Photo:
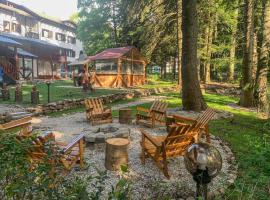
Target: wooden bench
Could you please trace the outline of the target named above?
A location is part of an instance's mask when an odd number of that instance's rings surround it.
[[[94,125],[102,124],[107,123],[112,123],[112,111],[111,109],[104,106],[103,105],[102,100],[98,98],[91,98],[85,100],[86,114],[87,120]]]
[[[136,117],[136,123],[139,124],[149,127],[154,128],[157,123],[161,124],[165,124],[166,118],[166,112],[168,104],[166,102],[158,100],[157,100],[155,101],[154,101],[149,109],[143,107],[139,107],[139,106],[135,109],[137,110]]]
[[[78,136],[68,144],[61,143],[59,142],[55,142],[55,138],[54,134],[52,133],[47,133],[46,135],[37,137],[32,139],[33,146],[29,149],[29,156],[30,160],[33,165],[34,166],[39,163],[44,161],[44,157],[48,155],[46,153],[44,147],[44,146],[47,142],[52,141],[56,143],[54,144],[61,150],[60,153],[60,160],[65,170],[71,170],[74,165],[78,162],[80,163],[80,168],[82,169],[84,165],[84,134],[82,134]],[[19,137],[20,141],[23,137]],[[53,159],[51,162],[54,163]]]
[[[201,131],[215,114],[215,113],[212,109],[208,108],[202,116],[198,118],[198,120],[191,124],[182,123],[178,122],[170,126],[170,131],[167,136],[152,136],[146,131],[141,129],[142,137],[141,143],[142,151],[142,162],[144,165],[146,156],[152,158],[157,165],[162,171],[167,178],[171,178],[168,172],[168,164],[167,160],[170,158],[173,158],[177,156],[182,156],[190,145],[199,141],[201,133]]]
[[[33,117],[29,116],[27,117],[21,118],[22,119],[13,120],[4,124],[0,124],[0,130],[4,131],[4,132],[8,131],[12,131],[13,129],[20,128],[19,135],[30,135],[32,132],[31,122],[32,118]]]

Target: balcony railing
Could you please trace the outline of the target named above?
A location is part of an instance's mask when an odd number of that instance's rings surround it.
[[[39,39],[39,34],[34,32],[27,32],[25,36],[29,38]]]

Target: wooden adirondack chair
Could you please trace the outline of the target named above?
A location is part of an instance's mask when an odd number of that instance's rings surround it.
[[[206,138],[206,140],[209,144],[211,142],[210,139],[210,137],[208,123],[213,117],[215,114],[215,113],[211,108],[207,108],[201,115],[196,118],[198,119],[194,119],[186,117],[185,117],[178,115],[173,115],[173,120],[169,123],[175,123],[179,122],[181,123],[193,125],[197,124],[197,125],[201,124],[205,124],[202,128],[201,126],[200,136],[198,137],[200,137],[204,134]],[[167,125],[169,125],[168,123]]]
[[[86,114],[87,120],[88,120],[94,125],[106,123],[112,123],[112,112],[110,108],[104,107],[101,99],[97,98],[90,98],[92,99],[87,99],[85,100]]]
[[[177,156],[182,156],[190,145],[197,142],[200,136],[201,129],[205,127],[208,122],[215,114],[213,110],[210,112],[209,110],[207,117],[201,117],[199,120],[192,124],[186,124],[178,122],[170,126],[170,133],[166,136],[152,136],[144,130],[141,130],[142,136],[141,146],[142,148],[142,153],[141,157],[142,159],[142,163],[145,164],[145,156],[152,158],[157,165],[162,171],[167,178],[171,178],[168,172],[168,163],[167,159],[176,157]]]
[[[136,123],[139,124],[152,128],[155,127],[156,123],[165,124],[166,114],[166,110],[168,105],[166,102],[157,100],[155,101],[154,101],[150,108],[151,109],[149,109],[142,107],[138,107],[136,108],[137,112],[136,117]]]
[[[15,129],[16,128],[20,128],[19,135],[30,135],[32,133],[32,129],[31,124],[32,117],[28,116],[30,117],[27,117],[15,120],[9,122],[4,124],[0,124],[0,130],[5,131],[5,132],[11,130]]]
[[[33,147],[30,148],[29,153],[29,157],[32,164],[33,162],[33,166],[39,163],[44,161],[44,157],[46,156],[46,152],[44,150],[44,146],[46,142],[53,141],[59,148],[61,150],[60,155],[60,160],[66,170],[71,170],[74,165],[79,161],[81,169],[84,165],[84,134],[82,134],[77,137],[67,145],[64,144],[59,142],[55,142],[55,137],[53,133],[49,133],[44,136],[40,136],[34,139],[33,140]],[[54,162],[52,159],[51,163],[53,164]]]

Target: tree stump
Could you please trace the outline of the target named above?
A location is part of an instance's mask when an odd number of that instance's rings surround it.
[[[127,165],[128,163],[128,149],[129,141],[128,139],[120,138],[112,138],[106,140],[106,146],[105,165],[106,169],[110,170],[115,171],[120,169],[121,165]]]
[[[36,87],[37,86],[33,86],[31,93],[31,103],[34,104],[39,104],[39,92]]]
[[[3,87],[3,89],[1,90],[3,101],[7,101],[10,100],[10,92],[6,84],[4,84]]]
[[[17,85],[15,91],[15,102],[20,103],[24,100],[23,99],[22,90],[20,85]]]
[[[131,124],[132,122],[132,110],[128,108],[121,108],[123,109],[119,109],[119,123],[124,124]]]

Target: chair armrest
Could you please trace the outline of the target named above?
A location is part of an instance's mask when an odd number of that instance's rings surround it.
[[[63,153],[66,153],[72,149],[80,140],[84,139],[84,134],[81,134],[76,138],[64,148]]]
[[[140,130],[142,134],[142,136],[143,136],[149,140],[153,145],[157,147],[161,147],[161,144],[157,142],[154,138],[149,135],[151,134],[148,134],[145,130],[141,129]]]
[[[141,111],[144,112],[149,113],[150,111],[150,109],[138,106],[139,107],[136,107],[137,112]]]
[[[191,126],[191,124],[182,123],[178,122],[177,121],[174,125],[177,127],[182,126]]]
[[[195,122],[196,120],[191,118],[185,117],[178,115],[173,115],[173,118],[176,120],[184,121]]]
[[[166,112],[167,111],[164,112],[157,110],[152,110],[152,112],[160,114],[164,114],[165,116]]]
[[[103,106],[103,110],[105,111],[110,110],[111,112],[111,107],[107,106]]]
[[[89,112],[93,111],[93,107],[91,108],[86,108],[86,111]]]

